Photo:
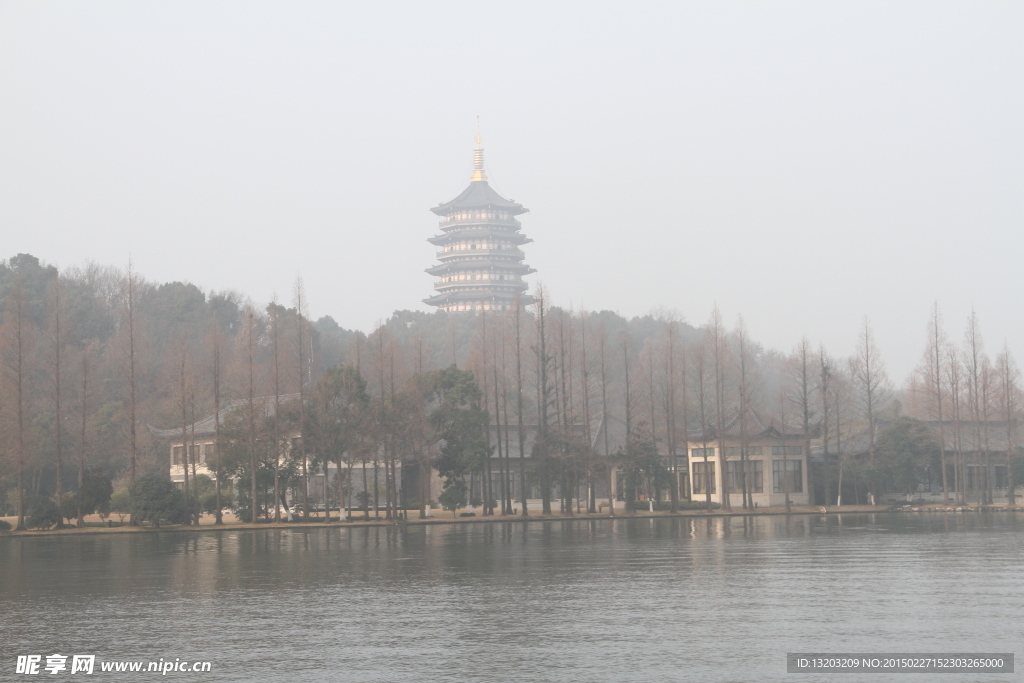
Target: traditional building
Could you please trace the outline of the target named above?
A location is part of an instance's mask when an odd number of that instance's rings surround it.
[[[755,411],[750,411],[743,422],[738,412],[727,418],[721,436],[712,425],[706,433],[692,433],[688,435],[689,469],[693,500],[705,501],[709,492],[712,503],[722,503],[724,490],[728,493],[730,504],[735,507],[743,506],[744,482],[754,504],[760,507],[778,507],[784,505],[787,497],[793,505],[809,505],[810,499],[807,476],[807,454],[804,446],[806,437],[802,430],[764,418]]]
[[[453,200],[430,209],[441,218],[440,228],[443,233],[427,240],[442,249],[436,253],[440,264],[425,271],[437,277],[435,288],[439,293],[423,301],[446,312],[464,311],[507,310],[518,298],[523,306],[532,302],[522,277],[535,271],[523,262],[525,256],[520,246],[533,241],[520,232],[520,223],[515,217],[528,211],[520,203],[503,198],[488,183],[484,167],[481,138],[478,133],[474,153],[474,170],[469,187]]]

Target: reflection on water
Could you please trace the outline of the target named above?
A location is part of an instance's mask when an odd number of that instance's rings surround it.
[[[373,528],[239,531],[0,539],[0,671],[13,675],[15,654],[93,653],[100,659],[184,659],[213,661],[212,680],[531,681],[793,680],[785,671],[786,651],[1017,651],[1024,604],[1022,520],[1013,514],[860,514],[856,515],[606,520]],[[992,675],[958,680],[1011,680],[1014,676]]]

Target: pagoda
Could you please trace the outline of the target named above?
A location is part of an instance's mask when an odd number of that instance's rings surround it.
[[[533,241],[520,232],[521,224],[515,217],[528,211],[520,203],[503,198],[488,183],[484,167],[481,137],[478,132],[474,152],[474,169],[470,184],[458,197],[429,210],[441,217],[440,226],[441,234],[427,240],[441,249],[435,254],[441,263],[425,271],[437,277],[434,284],[437,294],[423,301],[446,312],[467,311],[507,311],[518,299],[521,305],[528,305],[533,299],[526,292],[528,286],[522,277],[536,271],[523,262],[525,256],[520,246]]]

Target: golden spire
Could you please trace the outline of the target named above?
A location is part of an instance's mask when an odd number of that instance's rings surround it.
[[[475,139],[476,145],[474,149],[474,170],[471,181],[486,181],[487,177],[484,170],[483,149],[481,146],[482,138],[480,132],[479,116],[477,116],[477,124],[478,130]]]

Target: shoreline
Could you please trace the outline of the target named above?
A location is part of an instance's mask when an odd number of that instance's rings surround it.
[[[1016,511],[1017,507],[1003,506],[947,506],[942,504],[914,506],[905,505],[794,506],[788,514],[784,508],[764,508],[753,511],[689,510],[674,512],[624,511],[613,516],[606,513],[556,514],[547,515],[533,514],[528,516],[514,515],[505,516],[445,517],[414,518],[408,520],[362,519],[343,522],[316,520],[305,522],[256,523],[246,522],[231,522],[218,525],[211,522],[197,525],[167,525],[163,526],[67,527],[60,529],[0,532],[0,538],[46,537],[114,534],[212,532],[287,529],[356,528],[500,523],[505,522],[545,522],[674,518],[698,518],[799,515],[804,516],[817,515],[822,516],[858,513],[921,512],[967,512]]]

